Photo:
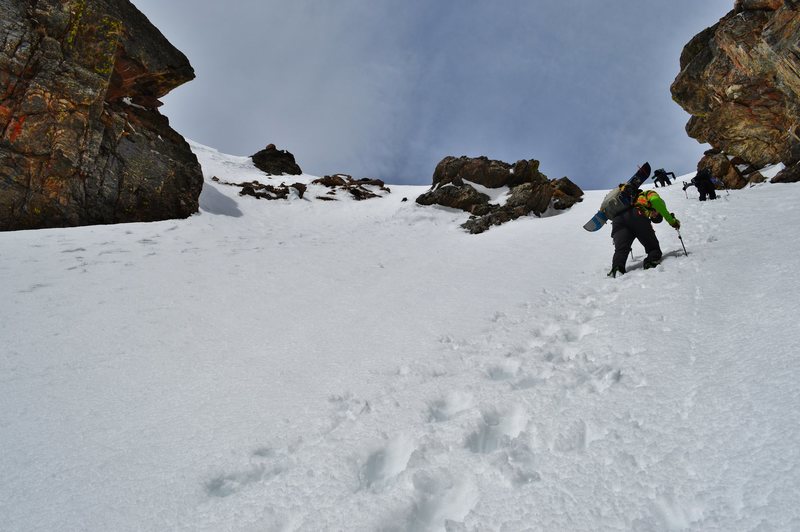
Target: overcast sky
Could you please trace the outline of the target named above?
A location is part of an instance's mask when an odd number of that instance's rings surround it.
[[[684,128],[689,116],[671,100],[669,87],[678,72],[680,52],[693,35],[715,23],[733,7],[733,0],[244,0],[132,0],[135,5],[189,58],[198,78],[165,96],[163,111],[175,129],[187,137],[230,154],[249,156],[270,143],[293,153],[304,172],[317,175],[345,173],[358,177],[377,177],[389,183],[430,184],[435,165],[446,155],[481,155],[510,162],[536,158],[549,178],[568,176],[585,189],[606,188],[628,178],[644,160],[680,174],[694,171],[705,147],[687,136]]]

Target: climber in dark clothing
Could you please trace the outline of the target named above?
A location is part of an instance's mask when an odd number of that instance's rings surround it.
[[[704,168],[699,170],[694,178],[688,183],[684,185],[683,189],[685,190],[691,186],[695,186],[697,189],[700,196],[699,201],[706,201],[707,197],[712,200],[716,199],[715,184],[714,182],[716,181],[713,177],[709,168]]]
[[[653,178],[656,188],[660,184],[662,187],[671,185],[672,184],[668,176],[671,175],[674,180],[676,175],[672,172],[666,172],[663,168],[655,171]]]
[[[680,228],[680,222],[668,210],[662,198],[653,190],[644,190],[637,193],[632,207],[615,216],[612,220],[612,234],[615,250],[612,260],[612,268],[607,276],[613,277],[626,272],[625,266],[634,239],[638,240],[643,246],[647,255],[643,263],[643,269],[653,268],[659,264],[663,254],[651,223],[660,223],[663,219],[676,230]]]

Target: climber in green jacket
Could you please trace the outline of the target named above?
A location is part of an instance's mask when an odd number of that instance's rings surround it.
[[[612,220],[612,234],[615,250],[612,260],[612,268],[608,275],[612,277],[626,272],[625,264],[635,238],[644,246],[647,255],[643,263],[643,268],[647,269],[657,266],[660,262],[662,255],[659,242],[651,223],[659,223],[664,220],[677,231],[680,227],[680,222],[669,212],[663,199],[653,190],[638,190],[632,207],[615,216]]]

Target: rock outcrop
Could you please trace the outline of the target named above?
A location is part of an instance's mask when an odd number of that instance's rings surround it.
[[[353,179],[352,176],[345,174],[335,174],[322,177],[311,182],[312,185],[321,185],[328,188],[327,196],[317,196],[317,199],[328,200],[328,201],[337,199],[337,191],[342,191],[348,194],[354,199],[358,201],[369,199],[382,197],[381,192],[388,194],[391,191],[382,180],[370,178]]]
[[[535,160],[521,160],[512,165],[504,162],[481,157],[474,158],[449,156],[443,159],[434,170],[432,189],[416,198],[416,202],[421,205],[438,205],[463,210],[473,215],[462,226],[473,234],[483,232],[493,226],[530,214],[539,216],[550,208],[564,210],[582,200],[583,191],[566,177],[556,180],[550,180],[539,171],[539,162]],[[479,190],[474,185],[490,189],[508,189],[503,203],[494,203],[488,194]]]
[[[257,168],[270,175],[301,175],[303,170],[296,164],[294,156],[289,152],[285,150],[278,150],[274,144],[269,144],[262,150],[251,156],[254,164]]]
[[[708,150],[698,164],[698,171],[707,168],[711,171],[711,175],[719,180],[724,184],[725,188],[734,189],[739,189],[745,187],[748,183],[748,179],[744,176],[749,174],[744,168],[740,169],[743,165],[737,165],[724,154],[717,150]],[[751,169],[755,172],[755,167]]]
[[[294,183],[290,185],[283,183],[279,185],[265,184],[255,181],[237,183],[224,181],[213,175],[212,181],[220,184],[237,187],[241,189],[239,193],[240,196],[251,196],[258,199],[275,200],[288,199],[291,193],[291,189],[294,189],[298,198],[302,199],[308,187],[303,183]]]
[[[195,76],[189,61],[127,0],[0,0],[0,207],[0,230],[21,229],[154,220],[186,217],[197,211],[203,181],[201,168],[185,139],[170,127],[167,119],[157,111],[162,96]]]
[[[690,136],[730,156],[738,157],[757,168],[781,162],[788,166],[785,175],[800,175],[790,169],[800,162],[800,47],[797,37],[800,32],[800,4],[792,0],[737,0],[734,9],[715,25],[701,32],[686,45],[680,59],[680,72],[671,87],[673,99],[692,115],[686,128]],[[746,179],[734,179],[728,184],[733,188],[745,185]]]
[[[232,182],[224,181],[215,176],[210,179],[216,183],[240,188],[239,196],[251,196],[258,199],[277,200],[287,200],[294,196],[302,200],[307,191],[314,194],[313,199],[328,201],[335,201],[345,198],[350,198],[357,201],[383,197],[392,192],[382,180],[369,178],[355,179],[346,174],[333,174],[307,182],[295,182],[289,185],[282,181],[279,185],[261,183],[260,181]],[[270,175],[267,179],[273,179]]]

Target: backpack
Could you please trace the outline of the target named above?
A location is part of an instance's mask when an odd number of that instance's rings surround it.
[[[613,189],[606,195],[601,204],[600,209],[610,220],[623,212],[632,208],[636,194],[636,189],[631,185],[626,183],[618,186],[617,188]]]

